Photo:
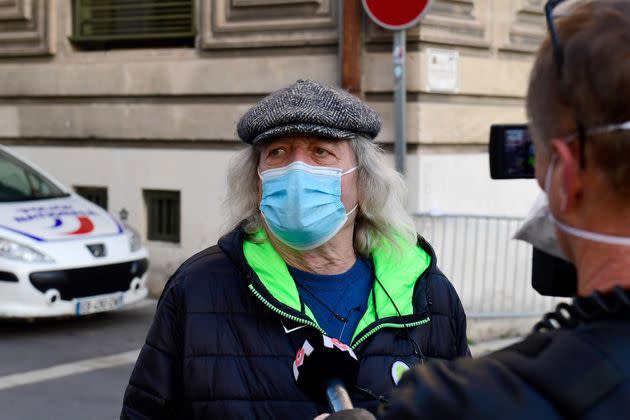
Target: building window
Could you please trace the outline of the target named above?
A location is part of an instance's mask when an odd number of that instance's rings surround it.
[[[133,0],[73,0],[73,35],[70,39],[77,45],[88,48],[175,46],[179,45],[194,46],[195,28],[194,0]]]
[[[147,214],[148,226],[148,240],[172,242],[176,243],[180,243],[180,191],[145,190],[144,194],[148,215]]]
[[[99,206],[106,210],[107,210],[108,206],[108,191],[107,187],[80,186],[75,186],[74,189],[77,194]]]

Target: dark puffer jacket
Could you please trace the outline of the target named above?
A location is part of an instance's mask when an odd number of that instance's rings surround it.
[[[312,418],[327,410],[327,406],[313,402],[293,382],[292,365],[296,352],[308,334],[323,332],[302,302],[284,263],[265,238],[259,243],[245,241],[242,231],[236,230],[220,240],[218,245],[202,251],[183,264],[168,282],[160,300],[155,318],[130,379],[124,398],[121,419],[187,419]],[[401,361],[410,366],[419,362],[417,346],[424,358],[451,359],[469,354],[466,337],[466,319],[461,303],[451,284],[439,270],[431,247],[422,238],[414,249],[380,250],[372,255],[376,279],[366,313],[360,322],[351,344],[360,361],[358,384],[364,390],[352,389],[350,395],[356,405],[375,412],[379,395],[389,396],[395,385],[392,370],[393,362]]]
[[[441,420],[480,419],[550,420],[559,419],[605,420],[630,418],[630,360],[627,355],[630,350],[630,290],[617,289],[611,292],[594,294],[590,297],[575,298],[572,305],[560,304],[555,312],[545,316],[539,325],[545,328],[506,348],[476,360],[441,361],[414,368],[405,375],[389,404],[381,407],[379,419],[418,419]],[[342,416],[334,415],[335,420],[360,419],[357,413],[348,412]]]

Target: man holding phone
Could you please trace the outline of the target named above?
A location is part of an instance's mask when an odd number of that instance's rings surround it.
[[[576,266],[577,286],[572,304],[562,303],[537,324],[532,334],[520,342],[480,359],[430,363],[413,368],[403,377],[393,398],[379,409],[379,418],[464,419],[506,418],[515,419],[543,419],[566,418],[599,419],[627,418],[630,398],[630,263],[630,0],[597,0],[580,5],[561,17],[555,18],[552,10],[564,0],[549,0],[545,8],[550,36],[542,43],[531,74],[527,97],[527,109],[536,152],[535,177],[548,197],[547,215],[552,220],[558,244],[565,257]],[[365,418],[366,414],[347,410],[330,418]]]

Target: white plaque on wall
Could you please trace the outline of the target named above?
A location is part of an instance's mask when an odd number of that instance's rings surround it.
[[[427,58],[427,90],[433,92],[441,92],[454,93],[458,92],[459,78],[459,52],[452,50],[430,48],[426,50]]]

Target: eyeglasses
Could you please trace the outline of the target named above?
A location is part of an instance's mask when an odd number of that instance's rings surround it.
[[[620,131],[630,131],[630,121],[586,129],[577,117],[574,110],[574,117],[576,124],[577,132],[565,136],[564,139],[571,142],[577,138],[579,142],[580,166],[584,170],[586,166],[585,151],[586,135],[594,135]],[[554,19],[553,10],[559,5],[568,0],[548,0],[545,6],[545,15],[552,46],[554,58],[558,75],[558,81],[562,80],[564,61],[564,57],[561,43],[560,43]]]
[[[564,63],[564,59],[562,47],[560,43],[553,15],[553,11],[557,6],[566,1],[567,0],[548,0],[545,6],[545,15],[548,29],[552,45],[554,58],[556,65],[559,81],[562,81]],[[586,130],[574,111],[574,117],[577,130],[576,134],[579,141],[579,148],[580,168],[585,169],[586,165],[585,150],[586,134]]]

